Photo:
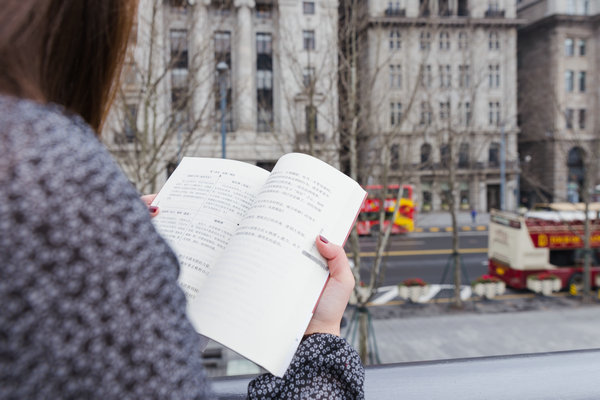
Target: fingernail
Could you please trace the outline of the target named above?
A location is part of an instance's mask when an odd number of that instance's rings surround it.
[[[320,235],[319,234],[319,239],[324,243],[329,243],[329,242],[324,236]]]
[[[150,214],[154,214],[154,213],[158,212],[158,207],[154,206],[149,206],[148,209],[150,213]]]

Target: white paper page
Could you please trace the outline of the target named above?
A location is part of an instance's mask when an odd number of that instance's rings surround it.
[[[152,203],[161,209],[153,221],[157,229],[170,244],[178,256],[181,267],[179,278],[179,283],[186,295],[188,303],[201,291],[202,284],[212,269],[215,261],[226,246],[242,217],[252,203],[258,191],[269,175],[268,171],[246,163],[232,160],[185,157]]]
[[[190,307],[190,318],[199,332],[216,340],[262,366],[277,376],[282,376],[289,364],[310,319],[312,312],[328,276],[327,264],[316,249],[315,240],[319,233],[325,233],[330,241],[341,245],[350,229],[364,197],[364,191],[352,180],[332,167],[314,158],[300,154],[289,154],[279,160],[253,206],[241,222],[234,236],[221,257],[202,291]],[[345,218],[342,224],[340,218]]]

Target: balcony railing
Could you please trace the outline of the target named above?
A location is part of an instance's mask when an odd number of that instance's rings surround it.
[[[405,9],[393,8],[387,8],[385,11],[385,16],[392,17],[405,17],[406,15],[406,11]]]
[[[367,399],[388,400],[402,398],[407,399],[486,400],[529,399],[598,399],[597,375],[600,371],[600,349],[574,351],[448,360],[375,366],[366,368],[365,395]],[[219,400],[245,399],[247,394],[247,386],[252,376],[217,378],[213,381],[213,388]]]
[[[485,11],[484,17],[487,18],[504,18],[505,16],[505,11],[503,10],[493,9],[489,9]]]

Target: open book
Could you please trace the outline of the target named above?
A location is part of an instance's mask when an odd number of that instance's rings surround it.
[[[271,173],[261,168],[235,160],[185,157],[152,203],[160,207],[160,213],[154,220],[157,229],[167,240],[178,256],[181,267],[179,282],[187,297],[189,318],[198,332],[224,345],[281,377],[287,369],[305,331],[329,274],[327,264],[316,248],[315,241],[319,233],[335,244],[344,244],[366,194],[357,183],[328,164],[306,154],[292,153],[280,158]]]

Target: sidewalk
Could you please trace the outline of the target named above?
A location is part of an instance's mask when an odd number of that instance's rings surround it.
[[[376,318],[372,320],[376,338],[379,357],[382,364],[405,362],[533,353],[600,348],[600,304],[586,306],[562,307],[515,312],[479,313],[461,312],[435,316],[417,316],[394,318]]]
[[[443,230],[452,226],[451,216],[448,211],[433,211],[431,212],[423,212],[417,213],[415,220],[415,231],[426,230],[436,229]],[[458,227],[462,230],[486,230],[489,223],[489,213],[478,213],[476,217],[475,223],[474,225],[469,211],[458,211],[456,214]]]

